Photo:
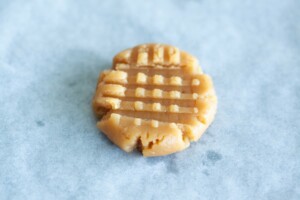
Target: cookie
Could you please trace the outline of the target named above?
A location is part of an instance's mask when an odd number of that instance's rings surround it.
[[[196,58],[191,55],[172,46],[160,44],[144,44],[123,51],[117,54],[113,60],[113,65],[111,70],[103,71],[100,75],[97,86],[96,93],[93,100],[93,109],[95,113],[99,118],[98,127],[111,141],[122,149],[127,152],[137,149],[145,156],[160,156],[169,154],[180,151],[188,147],[191,141],[197,141],[212,122],[217,109],[217,99],[211,78],[207,75],[203,73]]]

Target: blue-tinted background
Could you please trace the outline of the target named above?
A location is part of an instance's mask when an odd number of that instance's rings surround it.
[[[1,0],[0,5],[0,199],[179,199],[199,199],[204,200],[242,199],[300,200],[300,1],[292,0],[233,0],[139,1],[57,0],[31,1]],[[120,150],[98,131],[90,105],[99,72],[110,67],[112,56],[122,49],[146,42],[159,42],[173,44],[199,58],[204,71],[213,77],[219,101],[219,106],[215,121],[198,143],[194,143],[186,151],[166,157],[154,158],[143,158],[137,153],[128,154]]]

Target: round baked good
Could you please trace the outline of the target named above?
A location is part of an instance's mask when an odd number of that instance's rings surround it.
[[[197,141],[213,120],[216,112],[217,104],[217,99],[211,78],[207,75],[203,73],[196,58],[189,54],[173,46],[161,44],[144,44],[123,51],[114,56],[112,69],[104,71],[100,74],[95,95],[93,101],[93,110],[99,118],[97,125],[100,130],[115,144],[125,151],[129,152],[136,148],[145,156],[160,156],[169,154],[180,151],[188,147],[191,141]]]

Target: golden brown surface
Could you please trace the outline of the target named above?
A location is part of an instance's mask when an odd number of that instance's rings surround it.
[[[146,44],[122,51],[114,57],[112,70],[108,70],[101,73],[98,81],[96,93],[93,100],[93,107],[94,111],[100,119],[97,125],[101,131],[105,133],[109,139],[125,151],[129,152],[136,148],[140,149],[144,156],[158,156],[170,154],[184,149],[188,147],[191,141],[197,141],[212,121],[216,112],[217,100],[211,78],[203,73],[196,59],[192,56],[172,46],[159,44]]]

